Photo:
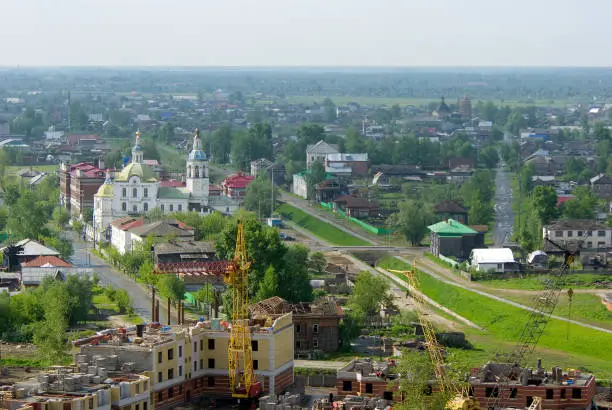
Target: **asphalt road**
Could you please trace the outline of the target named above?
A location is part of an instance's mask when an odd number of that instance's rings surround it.
[[[510,182],[510,174],[501,167],[497,171],[495,181],[496,187],[494,204],[495,214],[495,226],[493,236],[495,246],[500,247],[503,245],[505,239],[509,241],[512,236],[513,232],[514,216],[512,207],[513,203],[513,194]]]
[[[83,267],[91,267],[93,272],[97,273],[100,279],[103,284],[110,284],[116,288],[126,290],[132,299],[135,314],[139,315],[146,322],[151,321],[151,295],[145,288],[128,277],[107,264],[108,263],[88,251],[93,247],[92,242],[85,242],[78,238],[74,233],[69,233],[70,236],[73,241],[74,253],[70,261],[76,266]],[[167,304],[160,300],[160,323],[167,323]]]

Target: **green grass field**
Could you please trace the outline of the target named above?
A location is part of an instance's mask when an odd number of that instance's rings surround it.
[[[530,275],[525,278],[502,279],[498,280],[483,281],[478,283],[492,288],[501,289],[511,289],[534,290],[542,289],[544,283],[547,279],[549,275]],[[598,282],[610,282],[611,278],[610,275],[589,274],[577,274],[569,274],[564,282],[564,287],[577,289],[586,288],[596,288]]]
[[[6,171],[7,175],[16,175],[19,170],[32,168],[32,169],[43,172],[51,173],[59,171],[59,164],[51,164],[49,165],[31,165],[33,166],[26,165],[18,166],[20,165],[14,166],[7,166]]]
[[[278,208],[277,212],[284,218],[291,220],[299,226],[309,231],[316,236],[332,244],[342,246],[367,246],[369,243],[353,236],[310,215],[295,207],[285,203]]]
[[[510,349],[528,318],[529,312],[442,282],[420,271],[417,274],[422,291],[432,299],[486,329],[486,334],[482,334],[471,330],[465,331],[477,340],[483,340],[487,346],[486,351],[499,352],[504,346]],[[612,378],[612,335],[594,330],[556,320],[550,320],[538,344],[537,355],[547,353],[560,357],[564,366],[578,366],[587,371],[594,371],[599,377]],[[378,261],[381,267],[394,269],[408,269],[410,265],[391,257]]]

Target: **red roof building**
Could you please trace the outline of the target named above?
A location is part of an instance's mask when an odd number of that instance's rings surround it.
[[[214,197],[220,197],[223,190],[219,187],[215,185],[211,184],[209,186],[209,197],[213,196]]]
[[[98,135],[90,134],[68,134],[67,139],[68,145],[72,146],[77,145],[82,145],[86,144],[90,145],[94,144],[98,142],[100,138]]]
[[[250,175],[243,174],[241,171],[236,174],[232,175],[228,177],[222,182],[221,187],[223,191],[223,195],[233,199],[238,199],[243,198],[246,194],[246,189],[249,184],[253,181],[255,177]]]
[[[20,265],[23,267],[71,267],[73,266],[69,263],[56,256],[44,255],[46,256],[38,256],[30,261],[24,262]]]
[[[60,167],[60,204],[64,207],[74,216],[80,216],[84,208],[93,208],[93,197],[105,180],[105,171],[90,163],[83,162],[71,165],[71,164],[62,163]]]

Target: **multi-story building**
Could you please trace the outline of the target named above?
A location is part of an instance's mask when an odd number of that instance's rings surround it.
[[[463,118],[467,119],[471,119],[472,117],[472,106],[470,97],[466,96],[465,96],[459,100],[459,112]]]
[[[315,144],[308,145],[306,151],[306,161],[307,169],[310,169],[310,166],[316,161],[320,161],[323,165],[325,162],[325,160],[328,154],[335,154],[339,153],[338,146],[334,144],[329,144],[322,140],[321,140]]]
[[[325,158],[325,170],[329,173],[340,176],[365,176],[368,174],[369,166],[368,153],[358,153],[354,154],[348,153],[333,153],[327,155]]]
[[[543,227],[543,238],[549,238],[557,243],[563,244],[582,242],[582,249],[603,249],[612,247],[612,228],[600,222],[593,220],[559,220]]]
[[[238,172],[238,173],[227,177],[221,184],[222,191],[224,196],[231,199],[238,200],[243,199],[246,194],[246,189],[248,186],[255,178],[253,175],[248,175]]]
[[[391,401],[400,401],[401,398],[397,391],[399,386],[399,377],[397,373],[395,361],[391,360],[384,362],[376,362],[369,358],[364,359],[355,359],[337,371],[337,378],[336,385],[338,397],[351,396],[358,396],[382,398]]]
[[[60,204],[68,210],[73,217],[81,217],[84,208],[93,208],[93,200],[95,194],[104,182],[105,178],[105,171],[98,167],[90,163],[84,162],[72,165],[63,162],[60,166],[59,178],[60,180]]]
[[[228,346],[230,333],[227,323],[214,318],[209,322],[201,321],[192,326],[183,325],[162,327],[141,325],[126,329],[110,329],[93,336],[73,342],[74,346],[80,346],[80,351],[76,356],[77,366],[92,363],[104,368],[127,368],[134,373],[149,376],[151,383],[150,409],[167,409],[174,408],[201,396],[224,398],[231,397],[228,370]],[[253,367],[256,379],[262,383],[263,391],[267,394],[278,394],[293,383],[293,328],[291,312],[272,319],[254,320],[251,329]]]

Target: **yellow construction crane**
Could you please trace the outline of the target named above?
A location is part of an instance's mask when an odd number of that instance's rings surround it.
[[[232,287],[232,315],[230,336],[228,348],[228,371],[232,396],[236,398],[251,398],[259,396],[262,392],[261,383],[256,381],[253,368],[250,321],[248,307],[248,274],[251,264],[247,259],[245,240],[242,222],[238,221],[237,236],[234,258],[224,275],[224,281]]]
[[[416,275],[416,261],[413,261],[412,270],[389,270],[403,275],[406,279],[410,287],[410,295],[414,301],[416,310],[426,341],[426,346],[432,363],[434,368],[434,372],[441,392],[449,392],[453,394],[453,398],[446,404],[446,409],[451,410],[480,410],[480,405],[477,401],[469,397],[467,386],[461,387],[446,374],[442,347],[439,343],[436,336],[434,327],[425,310],[425,299],[420,291],[420,287],[418,279]]]

